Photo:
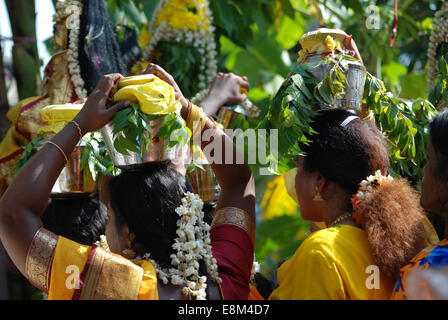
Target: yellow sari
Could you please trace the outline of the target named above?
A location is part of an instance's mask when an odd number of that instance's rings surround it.
[[[38,136],[39,129],[47,124],[40,114],[41,109],[49,105],[73,102],[78,100],[72,84],[68,67],[67,50],[55,53],[45,68],[44,89],[44,93],[40,96],[32,97],[22,100],[7,113],[7,117],[12,123],[5,137],[0,143],[0,197],[4,192],[13,179],[15,168],[23,152],[22,147]]]
[[[33,285],[48,294],[49,300],[158,300],[157,281],[156,271],[152,264],[143,260],[132,262],[127,259],[96,246],[86,246],[54,234],[42,228],[36,234],[29,251],[26,264],[26,271],[28,278]]]
[[[282,264],[278,270],[277,275],[279,286],[268,299],[275,300],[356,300],[366,300],[389,299],[394,285],[393,280],[377,270],[377,282],[372,286],[371,280],[375,280],[375,263],[372,257],[366,234],[362,229],[346,225],[337,225],[333,227],[316,231],[307,238],[296,251],[293,257]]]

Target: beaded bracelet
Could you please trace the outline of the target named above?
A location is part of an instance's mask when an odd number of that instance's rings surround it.
[[[78,130],[80,137],[80,139],[83,137],[81,128],[80,127],[80,126],[76,121],[72,120],[70,121],[69,122],[69,123],[73,123],[76,127]]]

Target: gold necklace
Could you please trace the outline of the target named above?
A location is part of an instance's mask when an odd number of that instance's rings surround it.
[[[330,223],[330,227],[336,224],[345,219],[352,217],[352,213],[346,213],[342,215],[341,215],[334,220],[334,221]]]

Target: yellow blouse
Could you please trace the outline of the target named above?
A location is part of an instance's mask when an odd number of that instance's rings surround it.
[[[292,257],[281,265],[277,272],[279,286],[268,299],[277,300],[305,300],[354,299],[366,300],[389,299],[394,285],[393,280],[387,277],[375,266],[365,231],[353,226],[340,225],[317,231],[310,235],[301,245]]]

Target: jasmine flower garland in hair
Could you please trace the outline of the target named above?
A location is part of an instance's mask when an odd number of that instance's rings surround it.
[[[364,180],[359,184],[359,188],[356,194],[352,197],[352,202],[354,210],[353,218],[360,224],[364,224],[365,218],[361,212],[363,206],[362,202],[367,199],[370,193],[375,189],[388,182],[393,181],[393,177],[389,175],[387,176],[383,176],[380,170],[377,170],[374,175],[371,175]]]
[[[150,258],[150,253],[145,254],[142,258],[152,263],[156,270],[159,277],[165,285],[170,281],[173,285],[183,285],[183,294],[192,296],[198,300],[206,300],[207,277],[199,275],[199,261],[203,260],[206,265],[208,274],[218,283],[222,282],[218,274],[218,268],[216,259],[212,255],[210,233],[209,234],[210,226],[203,221],[204,215],[202,209],[203,203],[199,196],[193,193],[187,192],[182,200],[182,205],[177,208],[176,212],[179,216],[177,223],[178,228],[176,232],[178,237],[174,239],[173,248],[177,253],[170,256],[172,268],[166,269],[159,267],[157,262]]]
[[[105,235],[100,235],[100,240],[96,241],[95,243],[98,247],[102,247],[101,248],[109,251],[110,250],[109,248],[109,244],[108,246],[107,240]]]

